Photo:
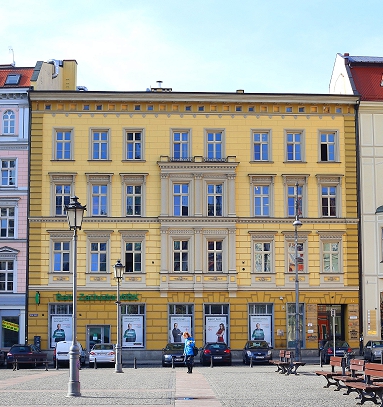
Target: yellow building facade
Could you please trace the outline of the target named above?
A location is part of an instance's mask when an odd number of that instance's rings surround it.
[[[301,339],[303,349],[318,349],[318,341],[334,334],[357,348],[359,337],[358,285],[358,227],[356,190],[355,97],[322,95],[221,93],[178,93],[159,88],[146,92],[117,93],[105,92],[32,92],[30,188],[28,336],[41,335],[42,349],[54,349],[58,323],[65,329],[66,339],[71,340],[73,232],[69,231],[64,207],[75,194],[87,209],[81,229],[78,233],[77,268],[77,338],[87,350],[96,342],[117,342],[116,283],[113,278],[113,266],[119,258],[126,268],[120,288],[122,336],[123,349],[144,353],[162,348],[168,341],[179,341],[179,331],[191,330],[198,344],[222,339],[234,349],[241,349],[247,340],[262,337],[276,348],[295,347],[295,267],[298,266]],[[297,204],[302,225],[296,237],[293,225]]]

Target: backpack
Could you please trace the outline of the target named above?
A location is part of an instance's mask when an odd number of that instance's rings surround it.
[[[199,351],[198,348],[194,342],[193,349],[193,356],[197,356]]]

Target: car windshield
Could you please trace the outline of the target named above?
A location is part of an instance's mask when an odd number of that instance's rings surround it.
[[[184,348],[184,344],[180,343],[170,343],[172,344],[167,344],[166,348],[164,349],[167,350],[173,351],[176,350],[183,350]]]
[[[93,346],[93,350],[113,350],[114,346],[113,344],[96,344]]]
[[[348,348],[349,346],[349,345],[346,341],[340,340],[336,340],[335,344],[336,348]],[[330,343],[330,340],[327,344],[327,346],[332,348],[333,346],[333,342],[331,341]]]
[[[265,341],[253,341],[248,343],[248,348],[251,349],[260,349],[258,348],[267,349],[268,347],[268,343]]]
[[[213,344],[209,344],[207,347],[211,349],[224,350],[228,347],[224,344],[216,343]]]
[[[16,347],[12,347],[11,350],[12,353],[28,353],[32,351],[31,347],[29,346],[14,346]]]
[[[383,347],[383,341],[373,341],[372,343],[372,347]]]

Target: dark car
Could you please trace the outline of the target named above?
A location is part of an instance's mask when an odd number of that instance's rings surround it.
[[[330,362],[330,358],[331,356],[337,356],[342,357],[346,355],[350,355],[354,354],[352,349],[346,341],[340,340],[336,340],[335,343],[335,355],[334,354],[334,347],[333,349],[334,342],[332,341],[327,341],[321,349],[321,359],[322,363],[327,364]]]
[[[242,358],[244,364],[250,364],[250,360],[253,363],[264,363],[264,362],[268,363],[272,358],[272,350],[271,352],[272,347],[270,347],[267,341],[259,340],[249,340],[245,345],[242,352]]]
[[[364,347],[363,349],[363,353],[364,359],[365,359],[369,361],[374,362],[376,361],[381,362],[382,353],[383,347],[383,342],[382,340],[378,340],[376,341],[368,341]]]
[[[184,344],[182,343],[168,343],[162,350],[162,366],[172,366],[172,362],[175,365],[184,365],[184,354],[183,356],[184,348]]]
[[[200,350],[200,363],[203,365],[210,365],[212,360],[214,365],[219,364],[226,364],[231,366],[232,362],[232,356],[231,351],[227,344],[222,342],[212,342],[210,343],[206,343],[204,347]]]
[[[43,354],[39,348],[32,344],[31,345],[15,344],[10,349],[7,354],[7,367],[11,368],[15,360],[15,358],[20,365],[25,364],[29,364],[33,368],[35,361],[36,365],[41,365],[46,359],[46,354]]]

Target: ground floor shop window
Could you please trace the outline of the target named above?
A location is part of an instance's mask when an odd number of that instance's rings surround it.
[[[287,306],[287,344],[288,348],[295,348],[296,338],[296,303],[288,303]],[[304,304],[300,303],[299,306],[299,335],[301,344],[300,345],[302,349],[304,345],[303,336]]]
[[[145,304],[127,304],[125,305],[121,305],[122,325],[122,348],[144,348],[145,326]]]
[[[14,344],[19,343],[19,316],[3,316],[1,319],[2,324],[1,339],[1,346],[6,348],[10,347]]]
[[[205,342],[223,342],[227,344],[229,343],[229,323],[228,325],[229,317],[229,305],[225,304],[207,304],[204,306],[205,330]]]
[[[182,336],[183,332],[189,332],[193,337],[193,312],[194,308],[193,304],[169,304],[169,342],[176,343],[184,342],[184,338]]]
[[[272,346],[273,340],[272,318],[273,308],[273,304],[249,304],[249,340],[264,340],[268,342],[270,346]]]
[[[49,339],[51,349],[55,347],[57,342],[66,340],[67,341],[72,341],[72,315],[73,309],[72,305],[66,304],[50,304],[50,341]]]

